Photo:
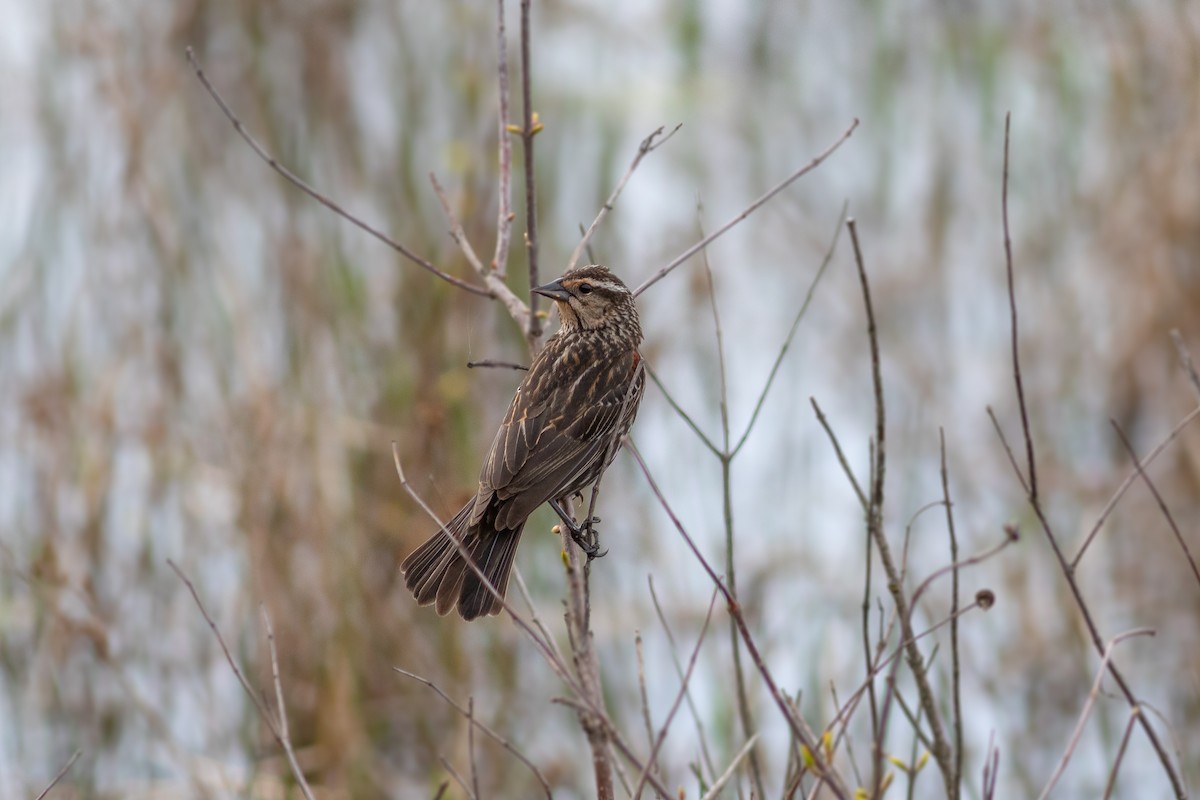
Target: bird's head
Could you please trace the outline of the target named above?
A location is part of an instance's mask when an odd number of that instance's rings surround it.
[[[562,326],[569,331],[576,329],[588,331],[619,331],[631,336],[635,345],[642,337],[633,294],[618,277],[606,267],[598,265],[587,265],[570,270],[557,280],[532,290],[537,293],[553,299],[558,309]]]

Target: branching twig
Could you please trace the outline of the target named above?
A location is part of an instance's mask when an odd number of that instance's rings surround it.
[[[489,296],[499,300],[505,307],[511,317],[523,331],[527,330],[531,310],[522,300],[509,289],[502,276],[496,271],[484,266],[473,249],[458,218],[453,209],[443,188],[434,174],[430,172],[429,179],[450,225],[452,237],[473,269],[486,284]]]
[[[801,717],[795,713],[784,697],[764,660],[748,628],[740,605],[696,545],[667,501],[635,444],[631,440],[627,448],[635,459],[656,498],[691,551],[726,600],[729,612],[736,622],[743,642],[776,705],[796,737],[813,754],[814,770],[818,779],[827,783],[834,795],[843,800],[848,800],[849,794],[840,776],[831,764],[826,763],[817,746],[815,736]]]
[[[858,126],[859,121],[856,117],[839,138],[824,151],[769,190],[728,222],[690,247],[636,288],[634,295],[639,295],[709,244],[731,229],[796,180],[816,168],[844,143]]]
[[[1070,569],[1074,571],[1093,540],[1123,495],[1138,477],[1139,471],[1135,468],[1126,477],[1109,500],[1076,553],[1070,562]],[[1167,446],[1192,422],[1200,416],[1200,405],[1186,415],[1156,447],[1150,451],[1141,462],[1142,468],[1148,467]]]
[[[683,126],[679,123],[659,141],[655,142],[656,138],[663,134],[664,128],[660,127],[642,140],[632,161],[610,196],[580,240],[567,263],[566,271],[574,268],[587,248],[591,239],[601,223],[614,206],[625,186],[645,156],[666,142]]]
[[[671,656],[678,676],[683,682],[684,670],[677,653],[677,646],[673,633],[664,613],[655,590],[652,576],[648,574],[647,578],[652,601],[669,643]],[[716,776],[715,766],[708,747],[707,736],[702,719],[693,702],[689,688],[685,693],[685,699],[696,727],[701,750],[701,754],[710,776]]]
[[[729,455],[735,456],[746,442],[757,420],[769,392],[801,322],[804,318],[814,296],[817,287],[832,261],[839,241],[842,228],[841,222],[845,217],[848,201],[843,204],[834,228],[834,234],[817,271],[807,290],[804,300],[796,314],[757,400],[753,411],[744,431]]]
[[[423,677],[398,667],[393,667],[394,671],[424,685],[433,691],[445,702],[467,720],[471,728],[477,728],[483,733],[506,750],[531,771],[544,790],[548,799],[552,797],[551,788],[546,778],[537,767],[519,750],[504,737],[480,721],[473,713],[473,706],[465,709],[450,697],[438,685]]]
[[[1057,766],[1039,797],[1039,800],[1045,800],[1064,771],[1077,745],[1092,707],[1099,694],[1102,681],[1115,646],[1128,638],[1145,635],[1154,636],[1155,630],[1147,628],[1140,628],[1119,634],[1111,639],[1106,646],[1093,684],[1066,749]]]
[[[947,791],[952,790],[953,784],[950,747],[946,739],[936,701],[926,673],[923,658],[916,644],[911,622],[911,607],[904,594],[902,577],[893,560],[890,547],[883,530],[884,481],[886,466],[886,440],[885,409],[877,331],[870,290],[855,221],[850,218],[847,222],[860,281],[866,314],[876,413],[874,459],[872,465],[872,481],[867,507],[867,527],[887,577],[887,584],[900,620],[902,636],[910,642],[906,649],[907,661],[917,687],[920,703],[928,720],[934,743],[933,756],[940,769]],[[883,777],[883,742],[886,713],[885,709],[880,714],[879,727],[875,732],[872,785],[876,795],[880,794]]]
[[[665,739],[671,723],[683,699],[687,693],[689,682],[701,648],[705,639],[716,601],[717,592],[714,588],[703,624],[682,679],[680,688],[656,737],[652,739],[652,747],[647,759],[645,768],[640,776],[633,793],[635,800],[640,797],[648,772],[655,765],[658,754]]]
[[[268,708],[238,666],[215,623],[203,603],[194,585],[173,560],[168,559],[167,563],[188,588],[199,610],[215,636],[228,664],[245,692],[250,698],[273,737],[284,751],[295,778],[306,800],[313,800],[313,794],[302,771],[298,765],[286,728],[285,714],[274,653],[273,633],[268,626],[268,635],[272,650],[272,665],[275,672],[277,695],[280,699],[280,719],[278,723],[273,718]]]
[[[404,245],[347,211],[340,205],[317,190],[275,159],[248,131],[239,118],[208,79],[195,56],[193,49],[189,46],[186,50],[186,56],[198,79],[240,136],[264,162],[280,175],[306,194],[422,268],[445,281],[465,291],[481,296],[491,297],[490,291],[445,273],[426,259],[419,256]]]
[[[1008,289],[1013,329],[1012,333],[1014,381],[1021,413],[1022,431],[1026,446],[1029,480],[1027,485],[1016,468],[1017,475],[1025,487],[1028,500],[1045,535],[1097,652],[1103,655],[1107,649],[1076,580],[1074,566],[1068,562],[1046,516],[1037,492],[1032,434],[1027,413],[1017,345],[1016,306],[1011,246],[1008,235],[1007,198],[1010,115],[1006,115],[1002,206],[1006,245],[1006,270],[1008,277]],[[1143,715],[1139,714],[1137,719],[1161,763],[1177,800],[1185,800],[1186,792],[1178,774],[1156,732]],[[1109,658],[1106,662],[1107,668],[1131,708],[1138,708],[1139,702],[1113,660]],[[993,420],[998,434],[1015,468],[1016,464],[1007,440],[993,414]]]
[[[1125,448],[1134,462],[1135,468],[1157,503],[1178,543],[1190,567],[1199,587],[1200,585],[1200,570],[1195,559],[1188,546],[1165,501],[1137,458],[1136,452],[1128,438],[1114,418],[1109,420]]]

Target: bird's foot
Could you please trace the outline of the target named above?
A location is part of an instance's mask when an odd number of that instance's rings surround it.
[[[594,526],[601,521],[599,517],[593,516],[581,525],[577,524],[572,517],[557,501],[550,501],[551,506],[559,516],[562,523],[570,533],[573,540],[587,556],[589,561],[607,554],[608,550],[600,551],[597,541],[599,536]]]

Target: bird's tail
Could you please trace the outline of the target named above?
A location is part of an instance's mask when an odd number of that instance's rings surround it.
[[[504,596],[523,524],[512,530],[496,530],[488,514],[478,527],[467,526],[475,501],[470,501],[440,530],[408,556],[400,566],[407,586],[421,606],[436,602],[437,613],[443,615],[456,605],[459,615],[468,621],[480,616],[499,613],[503,609],[500,601],[467,563],[460,549],[448,533],[454,536],[502,598]]]

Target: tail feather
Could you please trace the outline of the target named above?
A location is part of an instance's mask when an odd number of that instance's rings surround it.
[[[466,621],[480,616],[499,613],[503,606],[467,562],[446,529],[438,532],[409,555],[401,565],[406,585],[420,605],[434,604],[438,614],[444,615],[454,606]],[[473,505],[471,501],[447,525],[447,530],[454,535],[502,598],[505,593],[523,523],[515,529],[493,530],[485,518],[481,526],[467,527]]]

